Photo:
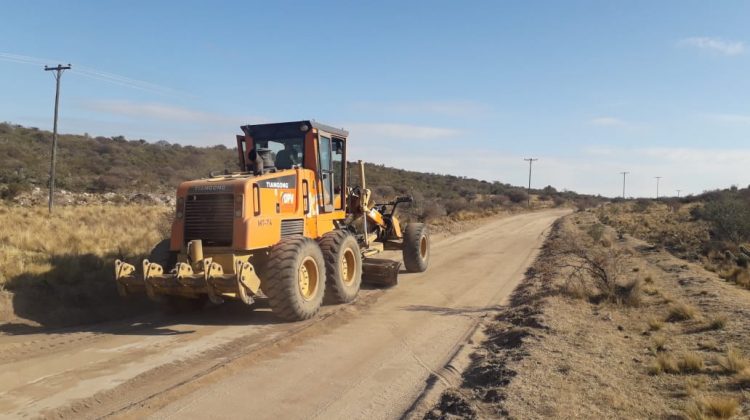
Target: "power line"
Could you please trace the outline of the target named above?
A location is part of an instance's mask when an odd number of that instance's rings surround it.
[[[623,172],[621,172],[619,173],[623,175],[623,181],[622,196],[624,200],[625,198],[625,179],[627,174],[629,174],[628,170]]]
[[[52,212],[55,180],[56,158],[56,151],[58,134],[57,130],[58,120],[58,114],[60,91],[60,82],[63,71],[71,69],[71,65],[64,66],[59,64],[55,67],[49,67],[45,65],[44,70],[47,71],[55,71],[54,76],[56,80],[55,109],[54,110],[53,135],[49,186],[49,199],[48,206],[50,215]]]
[[[532,162],[540,160],[537,158],[524,158],[524,160],[529,162],[529,177],[527,195],[527,207],[531,208],[530,207],[530,198],[531,182],[532,166]]]

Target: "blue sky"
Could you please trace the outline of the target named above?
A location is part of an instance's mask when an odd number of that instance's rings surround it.
[[[5,2],[0,30],[0,120],[50,129],[55,81],[42,64],[72,63],[74,69],[63,76],[60,132],[162,140],[198,145],[231,144],[240,125],[251,122],[314,119],[351,130],[353,157],[403,168],[525,184],[527,167],[522,157],[536,156],[533,184],[613,196],[621,193],[621,171],[628,171],[628,195],[654,196],[656,176],[662,176],[661,194],[698,193],[706,189],[750,184],[750,101],[750,2],[649,1],[335,2],[113,2],[49,2]]]

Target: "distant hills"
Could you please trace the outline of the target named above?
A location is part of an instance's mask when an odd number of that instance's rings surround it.
[[[122,137],[92,137],[88,135],[59,135],[56,184],[57,188],[77,192],[105,193],[116,192],[171,193],[181,181],[207,176],[210,171],[238,170],[237,151],[221,145],[206,147],[184,146],[163,141],[152,143],[142,140],[129,140]],[[526,189],[499,182],[488,182],[470,178],[402,170],[374,164],[366,164],[368,187],[372,188],[377,199],[387,199],[400,194],[411,194],[416,198],[419,216],[428,217],[455,213],[464,210],[479,210],[510,206],[526,202]],[[0,123],[0,197],[7,199],[36,187],[47,188],[52,132],[8,123]],[[557,205],[582,197],[572,192],[560,193],[550,186],[544,189],[532,191],[537,198]]]

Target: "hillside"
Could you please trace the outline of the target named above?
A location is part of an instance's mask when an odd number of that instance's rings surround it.
[[[144,140],[128,140],[121,136],[111,138],[64,134],[59,137],[56,186],[60,189],[75,192],[102,193],[159,193],[170,194],[181,181],[206,176],[210,171],[238,169],[236,151],[221,145],[210,147],[183,146],[162,141],[151,143]],[[527,201],[526,189],[498,182],[489,182],[463,177],[415,172],[367,163],[368,186],[373,189],[376,199],[388,199],[400,194],[411,194],[417,199],[410,213],[421,218],[426,218],[457,214],[462,211],[482,211],[512,206]],[[45,189],[48,177],[51,133],[47,131],[0,122],[0,197],[9,199],[37,187]],[[532,190],[538,201],[548,201],[544,206],[558,205],[580,197],[573,193],[561,193],[549,186],[541,190]]]

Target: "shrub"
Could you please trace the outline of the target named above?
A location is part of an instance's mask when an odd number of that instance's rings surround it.
[[[714,228],[713,231],[715,238],[719,240],[727,240],[733,243],[738,243],[750,239],[750,204],[738,198],[722,196],[720,199],[707,202],[703,208],[699,213],[700,217],[710,222]]]
[[[633,208],[634,212],[642,213],[646,212],[650,207],[652,203],[653,202],[649,199],[640,198],[635,201]]]
[[[421,216],[422,219],[427,221],[436,218],[441,217],[446,215],[446,209],[442,206],[433,200],[425,201],[422,211]]]
[[[507,192],[507,194],[508,198],[514,203],[520,203],[524,202],[528,200],[528,196],[527,192],[524,191],[519,189],[514,189]]]
[[[28,184],[24,184],[19,182],[10,182],[5,189],[0,189],[0,199],[10,200],[18,196],[23,192],[30,190],[30,186]]]

